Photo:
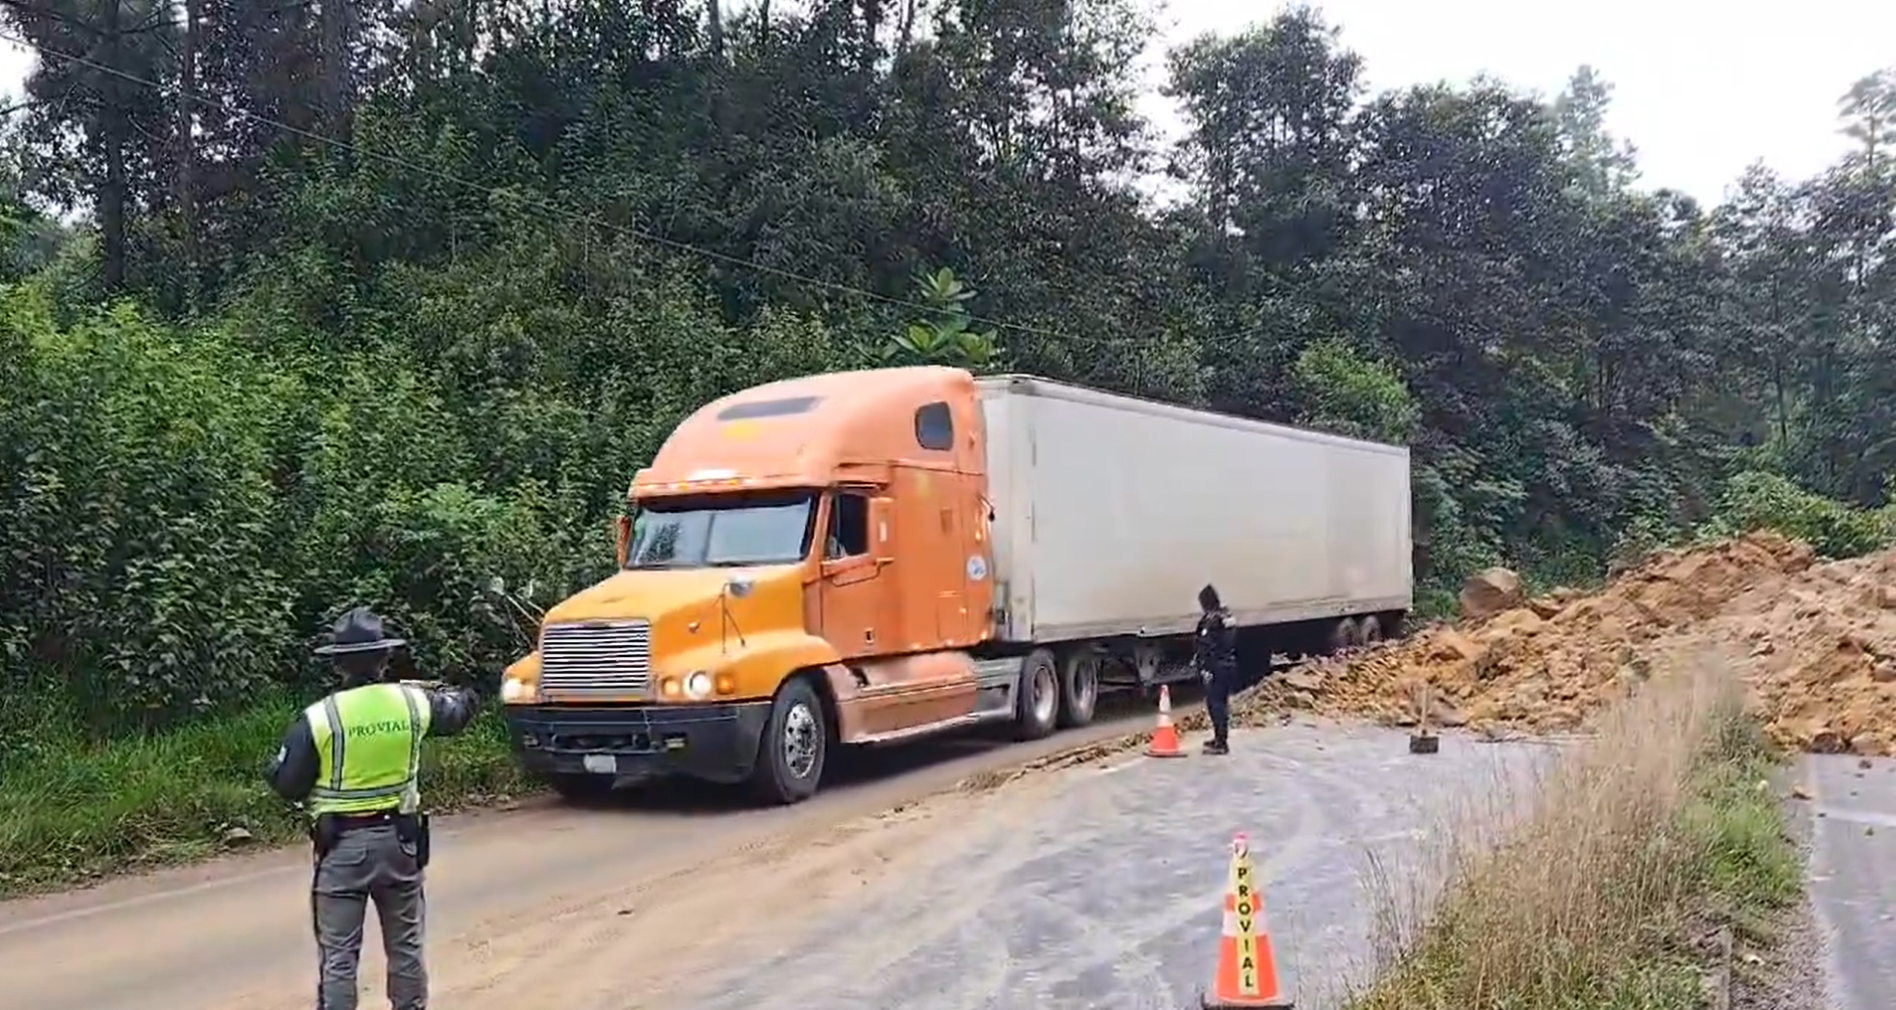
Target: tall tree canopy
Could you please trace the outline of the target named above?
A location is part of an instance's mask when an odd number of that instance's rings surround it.
[[[1315,10],[1295,7],[1235,35],[1199,38],[1169,53],[1165,86],[1185,124],[1169,145],[1134,110],[1152,14],[1132,0],[814,0],[798,5],[598,0],[6,0],[0,30],[43,55],[0,145],[7,290],[0,339],[0,646],[9,676],[34,680],[35,715],[104,728],[189,717],[296,675],[300,646],[340,605],[371,600],[403,621],[429,664],[482,677],[523,646],[515,598],[554,595],[595,571],[627,480],[679,417],[710,396],[772,377],[911,359],[1026,370],[1123,391],[1408,442],[1415,450],[1420,577],[1445,586],[1470,566],[1508,560],[1549,578],[1585,578],[1622,551],[1704,522],[1737,495],[1822,495],[1853,507],[1883,507],[1896,458],[1895,70],[1868,75],[1838,105],[1854,153],[1808,181],[1750,170],[1720,207],[1638,185],[1634,148],[1604,129],[1612,88],[1585,66],[1552,98],[1489,80],[1367,93],[1363,64]]]

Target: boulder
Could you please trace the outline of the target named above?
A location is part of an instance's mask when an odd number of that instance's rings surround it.
[[[1509,569],[1496,567],[1468,576],[1458,598],[1462,617],[1470,619],[1479,619],[1522,606],[1526,601],[1519,575]]]
[[[1526,606],[1541,619],[1550,620],[1558,616],[1565,608],[1565,603],[1549,596],[1531,599]]]
[[[1322,671],[1305,667],[1288,672],[1280,678],[1284,684],[1293,690],[1310,693],[1320,692],[1324,685],[1324,675]]]
[[[1453,628],[1443,627],[1434,632],[1429,640],[1428,659],[1438,662],[1464,661],[1476,659],[1485,651],[1483,646],[1473,641]]]

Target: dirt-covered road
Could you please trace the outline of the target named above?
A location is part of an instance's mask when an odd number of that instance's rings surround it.
[[[855,888],[858,872],[873,869],[876,855],[836,839],[836,827],[952,787],[967,778],[1097,739],[1138,731],[1149,715],[1120,706],[1113,718],[1036,743],[999,745],[991,740],[959,739],[884,751],[844,766],[838,784],[807,803],[788,808],[751,809],[739,794],[670,791],[592,811],[538,800],[517,811],[445,819],[437,829],[436,860],[430,871],[430,952],[436,1004],[461,1008],[630,1004],[608,998],[645,973],[666,973],[684,964],[680,957],[738,926],[799,921],[805,901]],[[314,966],[307,897],[308,856],[303,851],[279,851],[113,882],[85,892],[0,904],[0,985],[7,1006],[39,1010],[268,1010],[310,1006]],[[797,887],[778,892],[733,886],[734,872],[750,880],[759,864],[796,878]],[[363,965],[363,982],[379,996],[382,958],[371,948]]]
[[[1443,790],[1481,794],[1522,752],[1454,738],[1432,759],[1408,756],[1400,732],[1305,723],[1237,733],[1234,756],[1157,762],[1129,750],[1084,745],[1144,728],[1139,714],[1028,746],[949,742],[881,754],[887,773],[863,774],[797,808],[749,809],[733,800],[695,807],[662,797],[600,810],[535,809],[462,819],[443,831],[430,883],[433,1004],[463,1010],[651,1010],[744,1003],[766,1007],[911,1005],[956,1010],[1008,1007],[1150,1007],[1187,1005],[1212,963],[1229,833],[1248,829],[1270,890],[1273,922],[1303,1006],[1322,1006],[1368,954],[1369,917],[1358,885],[1365,852],[1415,846]],[[278,853],[109,885],[86,893],[0,907],[0,981],[12,1006],[54,1010],[287,1010],[310,1005],[314,956],[308,936],[304,856]],[[364,1007],[380,1006],[380,955],[364,962]],[[1080,753],[1024,771],[1020,764],[1078,748]]]
[[[878,830],[878,848],[899,856],[856,900],[820,911],[800,934],[738,947],[734,961],[670,991],[651,990],[636,998],[574,1004],[592,1010],[637,1007],[867,1010],[895,1005],[920,1010],[1169,1010],[1196,1005],[1215,964],[1231,835],[1244,830],[1253,848],[1280,970],[1302,1010],[1334,1009],[1373,963],[1377,911],[1425,894],[1405,888],[1429,868],[1429,839],[1458,813],[1474,809],[1554,753],[1544,744],[1483,744],[1466,737],[1445,737],[1440,755],[1411,756],[1404,733],[1370,727],[1298,721],[1265,729],[1237,730],[1229,757],[1162,761],[1126,754],[1031,777],[989,794],[943,797]],[[1370,854],[1405,887],[1395,893],[1368,890]]]

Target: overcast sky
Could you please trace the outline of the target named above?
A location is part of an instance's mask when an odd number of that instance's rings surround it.
[[[1440,80],[1463,81],[1482,72],[1552,95],[1580,63],[1592,63],[1616,89],[1608,127],[1637,146],[1644,185],[1681,188],[1710,204],[1751,161],[1761,159],[1782,173],[1798,179],[1818,172],[1848,147],[1836,131],[1836,100],[1856,79],[1896,62],[1896,3],[1889,0],[1804,0],[1782,7],[1689,0],[1594,0],[1586,5],[1550,5],[1537,13],[1517,0],[1322,0],[1326,20],[1341,27],[1344,43],[1364,56],[1370,87],[1380,89]],[[1172,45],[1206,31],[1231,31],[1278,8],[1235,0],[1169,0],[1160,43]],[[32,61],[28,53],[0,43],[0,86],[15,95]],[[1165,99],[1150,95],[1145,110],[1160,126],[1176,129],[1176,119]],[[1148,74],[1157,89],[1159,46],[1155,47]]]
[[[1555,95],[1579,64],[1591,64],[1616,88],[1607,127],[1637,145],[1643,185],[1681,189],[1711,204],[1750,162],[1760,160],[1796,179],[1817,173],[1848,148],[1837,132],[1836,100],[1854,81],[1896,61],[1896,3],[1889,0],[1803,0],[1782,6],[1693,0],[1601,0],[1539,8],[1514,0],[1325,0],[1317,4],[1348,46],[1364,57],[1369,86],[1377,90],[1446,79],[1459,82],[1484,72],[1519,86]],[[1279,7],[1249,6],[1238,0],[1169,0],[1167,40],[1184,40],[1206,31],[1230,31]],[[1164,98],[1149,99],[1148,115],[1169,115]]]

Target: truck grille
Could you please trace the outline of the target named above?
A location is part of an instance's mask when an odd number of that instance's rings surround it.
[[[579,692],[625,696],[646,696],[650,690],[650,624],[645,620],[556,624],[544,627],[541,642],[541,689],[552,692]]]

